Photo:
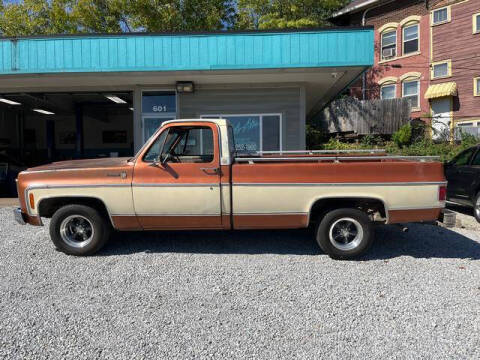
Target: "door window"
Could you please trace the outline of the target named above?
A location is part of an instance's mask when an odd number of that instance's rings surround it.
[[[458,155],[452,160],[452,164],[456,166],[464,166],[469,164],[469,161],[475,150],[476,149],[468,149]]]
[[[477,151],[477,152],[474,158],[473,157],[472,166],[480,166],[480,151]]]
[[[213,132],[211,128],[207,127],[173,127],[161,134],[147,152],[144,157],[144,161],[151,162],[161,159],[171,163],[209,163],[213,161],[214,157],[214,149]],[[160,151],[163,154],[160,156]]]
[[[147,152],[143,159],[146,163],[147,162],[159,161],[159,157],[168,132],[168,130],[165,130],[159,135],[155,141],[151,146]]]

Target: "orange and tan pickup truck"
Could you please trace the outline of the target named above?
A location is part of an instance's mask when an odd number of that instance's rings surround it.
[[[17,180],[20,208],[15,210],[15,219],[21,224],[42,225],[42,217],[50,219],[50,234],[55,247],[68,254],[87,255],[96,252],[105,244],[111,231],[210,229],[263,229],[314,228],[317,241],[322,250],[334,258],[352,258],[364,252],[374,239],[374,223],[390,224],[436,220],[445,204],[446,184],[442,164],[426,157],[420,158],[389,156],[384,153],[298,152],[292,151],[249,154],[237,154],[232,128],[225,119],[188,119],[165,122],[133,158],[114,158],[55,162],[51,164],[28,169],[20,173]]]

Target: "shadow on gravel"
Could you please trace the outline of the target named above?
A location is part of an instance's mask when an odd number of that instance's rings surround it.
[[[123,255],[142,252],[149,253],[187,253],[210,254],[264,254],[295,255],[317,255],[322,254],[310,230],[282,230],[266,231],[175,231],[153,232],[127,232],[115,233],[110,242],[97,256],[104,256]],[[393,226],[379,226],[376,230],[376,240],[372,247],[365,255],[358,259],[362,261],[396,258],[402,256],[409,256],[417,258],[439,258],[480,259],[480,243],[458,233],[441,227],[426,225],[411,224],[409,232],[405,233]]]
[[[480,260],[480,243],[454,231],[439,226],[415,224],[409,224],[409,232],[404,233],[394,226],[379,226],[376,230],[376,240],[371,249],[359,260],[366,260],[389,259],[401,256],[408,256],[416,258],[436,258],[465,259]]]
[[[283,254],[306,255],[317,255],[321,253],[311,231],[305,229],[301,230],[266,230],[244,231],[192,231],[132,232],[116,232],[108,244],[98,255],[103,256],[127,254],[140,252],[163,253],[173,252],[171,253],[230,254]]]

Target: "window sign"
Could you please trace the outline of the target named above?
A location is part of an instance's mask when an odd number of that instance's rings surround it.
[[[229,121],[233,129],[235,145],[235,149],[239,154],[266,151],[277,151],[281,150],[281,116],[278,114],[267,115],[262,114],[258,115],[206,115],[201,118],[223,118]]]
[[[239,152],[244,152],[244,153],[260,151],[260,116],[236,116],[234,117],[226,117],[231,124],[234,130],[236,145],[236,150]]]
[[[167,92],[154,91],[150,92],[143,92],[142,97],[142,113],[176,113],[176,96],[174,92]]]

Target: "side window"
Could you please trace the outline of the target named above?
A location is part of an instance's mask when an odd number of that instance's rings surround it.
[[[472,166],[480,166],[480,151],[477,151],[477,152],[474,158],[473,157]]]
[[[468,149],[458,155],[452,160],[452,164],[456,166],[463,166],[468,165],[469,161],[475,150],[476,149]]]
[[[143,159],[146,162],[150,162],[157,161],[159,160],[160,152],[167,136],[167,133],[169,133],[168,129],[164,131],[157,137],[157,138],[153,144],[149,149]]]
[[[212,128],[207,127],[176,127],[171,130],[165,142],[165,145],[163,149],[162,157],[168,154],[169,158],[168,162],[179,163],[208,163],[213,161],[214,157],[214,140]]]

